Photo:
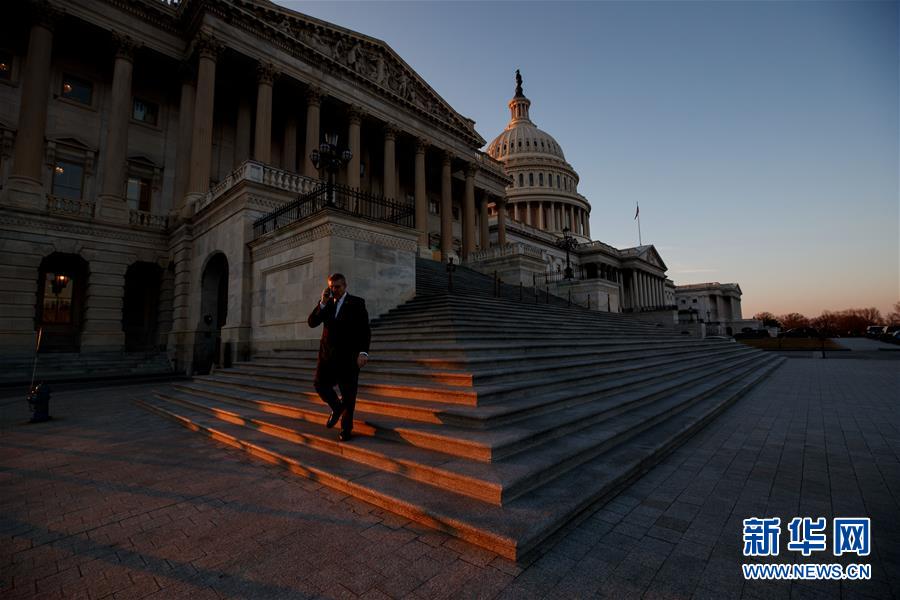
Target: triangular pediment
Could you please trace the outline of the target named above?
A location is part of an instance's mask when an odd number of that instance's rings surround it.
[[[61,145],[85,151],[93,151],[93,148],[84,140],[80,138],[72,136],[53,138],[49,141],[53,142],[57,145]]]
[[[233,0],[234,5],[252,14],[271,28],[271,32],[290,38],[294,50],[303,50],[302,54],[312,62],[322,64],[328,71],[361,81],[371,89],[390,98],[395,102],[443,123],[476,147],[482,147],[486,142],[474,128],[474,122],[459,114],[385,42],[262,0]]]
[[[147,157],[143,155],[133,155],[128,157],[128,162],[132,164],[152,168],[160,168],[154,161]]]
[[[668,269],[658,252],[652,244],[646,247],[642,257],[645,261],[658,268],[664,271]]]
[[[645,245],[619,250],[620,254],[623,258],[630,257],[638,258],[663,271],[667,271],[667,267],[660,255],[653,245]]]

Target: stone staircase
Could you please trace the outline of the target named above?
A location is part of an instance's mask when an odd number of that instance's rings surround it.
[[[42,353],[38,355],[35,381],[60,382],[86,381],[90,380],[131,377],[149,378],[174,375],[173,368],[165,352],[106,352],[89,354],[71,353]],[[4,367],[0,373],[0,386],[24,385],[26,388],[31,379],[34,355],[20,355],[4,357]]]
[[[494,280],[461,267],[454,275],[454,294],[446,294],[446,275],[441,264],[418,263],[417,298],[374,320],[370,362],[361,374],[353,441],[339,444],[335,431],[323,428],[328,411],[312,389],[315,350],[272,351],[211,375],[175,383],[136,400],[139,404],[200,433],[403,516],[445,531],[515,560],[534,550],[567,524],[581,517],[658,461],[777,367],[785,359],[731,342],[693,339],[619,315],[566,306],[566,300],[550,297],[550,306],[494,297]],[[504,290],[518,299],[518,287]]]

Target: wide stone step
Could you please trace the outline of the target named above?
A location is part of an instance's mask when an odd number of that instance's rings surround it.
[[[579,348],[577,353],[572,352],[570,343],[546,348],[528,348],[521,351],[498,342],[496,349],[504,351],[495,355],[486,355],[474,350],[472,355],[453,359],[443,354],[439,357],[423,354],[419,348],[410,348],[405,352],[382,352],[370,360],[370,364],[405,366],[414,365],[432,369],[463,370],[479,373],[495,368],[506,369],[525,360],[531,365],[540,366],[543,361],[569,360],[573,358],[602,357],[613,355],[642,356],[645,351],[652,352],[670,349],[697,350],[728,347],[731,343],[717,340],[679,339],[675,340],[660,340],[641,343],[633,341],[620,344],[590,344]],[[279,350],[272,353],[254,355],[251,362],[237,362],[235,366],[256,365],[278,368],[296,366],[302,364],[315,364],[318,350]],[[447,348],[462,352],[457,345],[448,344]]]
[[[745,356],[735,360],[720,363],[679,376],[665,377],[635,389],[604,386],[586,386],[576,394],[562,393],[553,398],[545,398],[545,404],[528,411],[529,422],[520,424],[511,419],[493,429],[485,428],[483,422],[475,429],[463,419],[450,419],[455,407],[449,405],[433,419],[411,422],[400,415],[387,414],[370,400],[361,398],[358,402],[354,427],[367,435],[377,435],[465,458],[488,462],[495,461],[590,426],[611,416],[640,407],[680,392],[693,385],[701,384],[709,378],[722,376],[732,370],[745,367],[754,358]],[[324,423],[328,411],[315,395],[308,395],[305,399],[292,401],[223,389],[207,383],[203,385],[195,382],[174,386],[179,392],[315,423]],[[474,414],[471,420],[488,419],[492,416]],[[386,399],[383,404],[395,404],[394,400]]]
[[[639,354],[634,352],[595,356],[558,356],[552,360],[533,361],[529,360],[499,367],[491,363],[490,367],[475,371],[440,371],[422,367],[416,368],[398,367],[396,363],[382,364],[380,359],[373,359],[364,370],[365,382],[439,383],[444,385],[460,387],[483,386],[513,382],[519,383],[539,377],[575,375],[582,377],[590,375],[595,367],[616,365],[627,363],[629,369],[651,367],[669,362],[647,362],[656,359],[666,359],[679,360],[689,355],[693,361],[721,354],[722,349],[706,347],[705,351],[692,348],[669,349],[662,351],[647,351]],[[311,386],[316,366],[314,358],[295,360],[292,365],[267,366],[251,363],[236,364],[234,368],[217,371],[216,375],[222,377],[252,378],[259,381],[271,381]]]
[[[523,374],[531,374],[537,371],[576,368],[598,364],[613,364],[625,361],[663,356],[674,356],[722,347],[710,344],[696,347],[672,344],[668,346],[652,347],[645,350],[621,349],[576,354],[560,353],[532,356],[524,360],[514,357],[485,358],[453,362],[454,370],[444,370],[448,363],[433,365],[426,362],[418,362],[402,357],[379,355],[371,360],[365,368],[366,378],[376,374],[408,380],[430,379],[450,385],[469,385],[503,381],[517,378]],[[285,359],[261,359],[250,362],[237,362],[232,369],[216,373],[240,372],[245,373],[254,373],[257,377],[282,379],[286,377],[297,376],[311,380],[317,364],[316,355],[301,358]]]
[[[564,439],[558,436],[542,444],[537,452],[521,453],[492,464],[474,462],[438,452],[379,438],[367,442],[364,446],[336,443],[333,433],[306,421],[259,411],[247,406],[240,408],[223,408],[221,404],[201,398],[182,395],[157,395],[162,399],[231,423],[253,428],[273,436],[331,453],[387,471],[397,472],[411,479],[436,486],[447,487],[467,496],[498,505],[509,501],[585,462],[615,444],[623,443],[641,431],[680,412],[749,371],[745,368],[727,373],[710,376],[702,384],[669,396],[653,404],[633,405],[612,416],[607,413],[601,422],[596,418],[569,429]],[[496,431],[482,434],[482,444],[492,444],[497,437],[511,432]],[[372,435],[366,427],[361,433]]]
[[[224,422],[211,416],[198,414],[190,418],[147,401],[144,406],[212,438],[247,452],[252,455],[396,513],[439,529],[513,559],[522,557],[584,510],[652,465],[765,375],[772,364],[755,369],[674,415],[652,425],[625,444],[611,444],[609,449],[499,507],[434,485],[416,481],[392,471],[380,469],[232,423]],[[365,448],[373,440],[362,437],[352,443]]]

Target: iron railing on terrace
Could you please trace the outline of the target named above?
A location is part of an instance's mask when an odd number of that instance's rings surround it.
[[[390,223],[411,228],[415,226],[415,206],[408,202],[400,202],[364,192],[348,186],[336,184],[330,185],[324,184],[293,201],[254,221],[254,239],[285,226],[315,214],[326,209],[341,211],[359,217],[380,222]]]

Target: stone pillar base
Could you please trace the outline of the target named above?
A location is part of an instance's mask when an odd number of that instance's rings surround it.
[[[185,197],[180,210],[181,219],[188,220],[193,217],[193,208],[195,203],[205,195],[203,193],[195,192],[189,192]]]
[[[3,204],[11,207],[43,211],[46,207],[42,183],[29,177],[17,175],[9,175],[7,182],[7,189],[2,198]]]
[[[81,336],[80,353],[86,353],[109,352],[123,352],[125,347],[125,336],[123,332],[96,332],[84,331]]]
[[[98,199],[95,215],[97,219],[106,222],[123,224],[128,223],[129,217],[129,213],[126,202],[123,198],[114,196],[104,195],[100,195]]]
[[[220,359],[223,366],[227,364],[232,365],[238,361],[246,361],[250,359],[251,352],[252,328],[249,326],[235,327],[226,327],[221,330],[221,341],[222,355]],[[231,353],[226,357],[226,351]]]

